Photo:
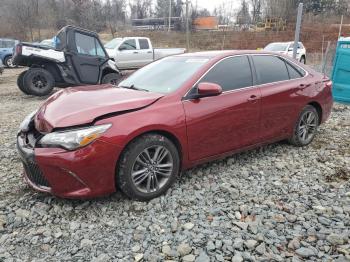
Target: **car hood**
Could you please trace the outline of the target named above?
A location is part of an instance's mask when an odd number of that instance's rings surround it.
[[[38,131],[44,133],[50,132],[54,129],[82,125],[92,123],[96,118],[104,115],[140,109],[148,106],[164,96],[163,94],[119,88],[111,85],[102,85],[98,86],[87,86],[64,89],[56,93],[46,100],[39,109],[34,118],[35,126]]]
[[[114,57],[115,55],[115,50],[113,49],[105,48],[106,51],[109,56],[110,57]]]

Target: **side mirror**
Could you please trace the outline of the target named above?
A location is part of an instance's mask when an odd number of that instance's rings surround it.
[[[293,48],[289,48],[288,51],[293,51]]]
[[[221,94],[222,93],[222,89],[220,85],[214,83],[204,82],[199,84],[197,89],[198,93],[193,96],[193,98],[199,98],[203,97],[216,96]]]

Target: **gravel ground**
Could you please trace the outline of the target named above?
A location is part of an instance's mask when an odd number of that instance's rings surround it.
[[[66,200],[33,191],[21,179],[21,165],[15,150],[15,135],[21,120],[42,103],[43,99],[24,95],[16,88],[15,81],[20,69],[7,71],[0,78],[0,141],[1,145],[0,162],[0,261],[143,261],[162,261],[166,260],[181,261],[300,261],[304,260],[325,261],[350,261],[350,106],[336,104],[331,119],[320,128],[318,136],[310,146],[305,148],[296,148],[284,143],[278,143],[203,165],[185,172],[179,180],[166,195],[146,203],[131,201],[118,192],[108,197],[89,201]]]

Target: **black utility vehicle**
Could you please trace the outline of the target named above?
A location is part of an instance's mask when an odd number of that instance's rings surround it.
[[[76,27],[72,26],[66,26],[59,31],[57,35],[53,39],[54,47],[25,43],[18,44],[15,49],[14,60],[17,65],[26,66],[30,68],[26,71],[22,72],[17,79],[17,84],[20,90],[26,94],[40,96],[45,96],[49,94],[55,86],[60,87],[65,87],[79,85],[90,85],[110,83],[116,84],[121,77],[121,75],[113,59],[110,59],[99,38],[97,33]]]

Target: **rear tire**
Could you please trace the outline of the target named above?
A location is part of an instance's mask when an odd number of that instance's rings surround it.
[[[300,147],[306,146],[310,144],[313,140],[317,133],[317,129],[319,124],[319,116],[317,111],[313,106],[309,105],[307,105],[301,112],[293,130],[293,136],[289,139],[289,143],[290,143],[295,146]]]
[[[26,73],[23,78],[24,89],[29,93],[36,96],[45,96],[49,95],[52,91],[54,87],[54,78],[50,72],[44,69],[40,68],[30,68]]]
[[[24,81],[23,83],[24,76],[27,72],[29,70],[25,70],[27,71],[22,71],[24,72],[20,73],[17,79],[17,85],[20,90],[25,94],[27,95],[31,95],[31,93],[26,90],[24,86]]]
[[[116,177],[117,185],[129,198],[144,201],[150,200],[165,193],[175,181],[180,170],[180,162],[179,153],[175,145],[167,138],[158,134],[146,134],[136,139],[128,145],[122,154],[117,169],[117,175]]]
[[[102,79],[101,84],[107,84],[118,85],[119,82],[121,78],[121,75],[117,73],[108,73],[110,74],[106,74]]]
[[[4,65],[8,68],[13,68],[17,67],[13,62],[12,56],[7,56],[4,60]]]
[[[300,63],[305,64],[306,64],[306,57],[304,56],[302,56],[300,60]]]

